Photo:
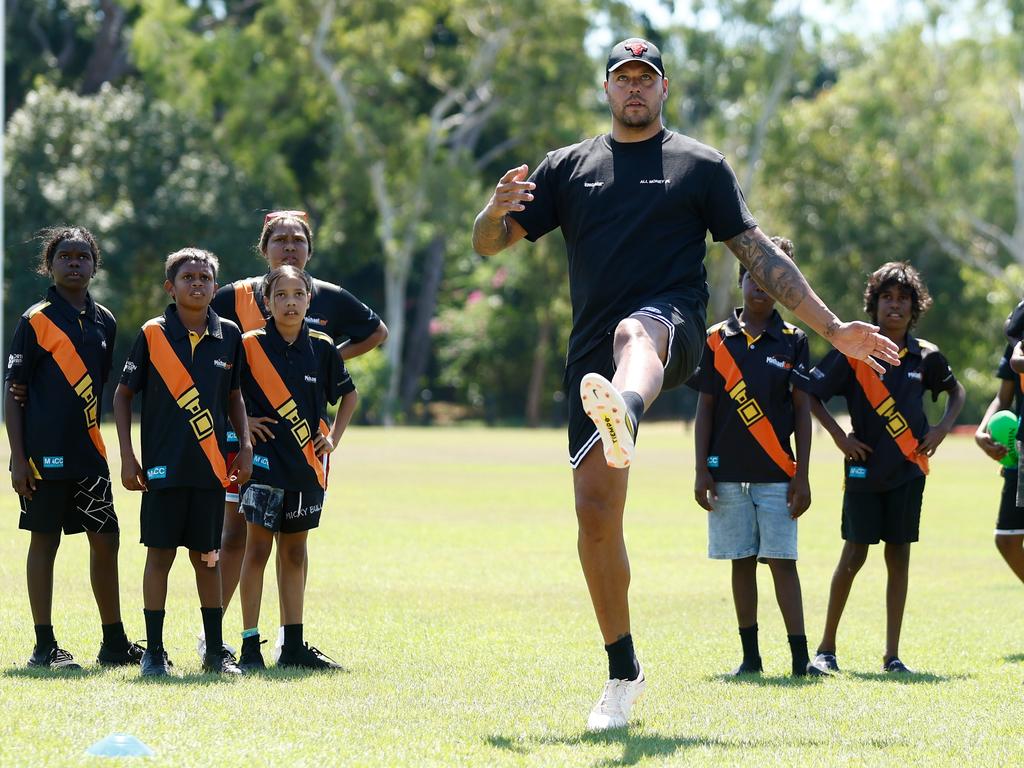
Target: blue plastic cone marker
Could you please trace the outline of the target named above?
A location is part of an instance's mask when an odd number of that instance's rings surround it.
[[[86,750],[86,754],[94,756],[111,757],[137,756],[142,757],[155,756],[154,751],[145,744],[131,734],[121,733],[113,733],[93,744]]]

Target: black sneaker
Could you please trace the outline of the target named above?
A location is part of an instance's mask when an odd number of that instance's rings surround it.
[[[808,670],[808,674],[813,674],[810,670],[813,666],[818,672],[824,675],[829,675],[840,672],[835,654],[823,653],[819,652],[809,664]]]
[[[82,668],[74,659],[71,653],[53,644],[42,648],[36,646],[27,663],[29,668],[47,668],[54,671],[63,670],[81,670]]]
[[[106,643],[102,643],[97,657],[97,661],[100,665],[107,666],[132,666],[140,664],[143,658],[146,649],[137,643],[129,642],[127,646],[123,649],[111,649]]]
[[[150,676],[166,676],[170,674],[171,663],[165,650],[146,649],[143,654],[140,664],[141,668],[141,676],[145,677]]]
[[[249,673],[263,671],[266,667],[261,651],[260,646],[267,641],[263,640],[251,648],[246,648],[244,641],[242,651],[237,667],[244,673]]]
[[[316,648],[306,643],[296,649],[285,645],[278,660],[278,666],[286,668],[299,668],[325,670],[330,669],[342,669],[341,665]]]
[[[203,671],[207,673],[237,675],[241,675],[242,671],[237,664],[235,656],[226,648],[222,648],[221,654],[207,654],[204,658],[202,666]]]
[[[887,673],[902,674],[913,674],[914,672],[909,668],[897,657],[893,657],[883,661],[883,671]]]
[[[758,657],[756,664],[749,664],[745,661],[730,673],[731,676],[758,675],[763,672],[763,668],[760,657]]]

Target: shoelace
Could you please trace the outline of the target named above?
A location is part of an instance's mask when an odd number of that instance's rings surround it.
[[[325,654],[317,648],[306,643],[306,648],[312,653],[320,659],[329,661],[336,664],[338,663],[333,659]]]
[[[624,681],[613,679],[607,682],[598,705],[599,710],[603,714],[619,714],[615,710],[621,711],[621,703],[618,699],[617,693],[622,686]]]
[[[59,647],[56,647],[53,652],[51,663],[51,665],[61,666],[75,662],[71,653]]]

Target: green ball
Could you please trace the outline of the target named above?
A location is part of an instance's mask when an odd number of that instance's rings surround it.
[[[1000,462],[1004,467],[1016,468],[1018,464],[1018,457],[1016,449],[1016,437],[1019,421],[1017,416],[1009,410],[1003,410],[994,414],[988,423],[988,431],[993,440],[1007,448],[1008,452]]]

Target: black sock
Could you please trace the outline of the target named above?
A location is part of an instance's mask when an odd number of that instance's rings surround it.
[[[122,622],[101,625],[103,634],[103,644],[112,650],[127,650],[129,643]]]
[[[633,391],[625,391],[621,393],[631,419],[633,428],[632,433],[635,440],[640,421],[644,413],[644,403],[642,397],[637,393]]]
[[[52,625],[34,625],[36,640],[36,644],[37,648],[42,649],[48,647],[57,646]]]
[[[303,624],[298,624],[284,625],[284,639],[283,646],[292,649],[299,649],[303,644]]]
[[[143,609],[147,636],[147,644],[148,650],[155,652],[163,650],[163,644],[162,633],[165,614],[165,610],[151,610]]]
[[[201,607],[202,619],[206,641],[206,656],[219,658],[223,648],[222,624],[223,608],[218,606],[216,607]]]
[[[613,643],[605,646],[609,662],[609,679],[634,680],[639,677],[639,667],[636,658],[631,634],[628,634]]]
[[[742,669],[751,671],[761,670],[761,659],[759,654],[758,639],[758,626],[756,623],[749,627],[740,627],[739,630],[743,651],[743,656]]]
[[[807,670],[807,665],[809,661],[807,641],[806,635],[788,635],[788,640],[790,647],[792,658],[792,673],[795,675],[805,675]]]

